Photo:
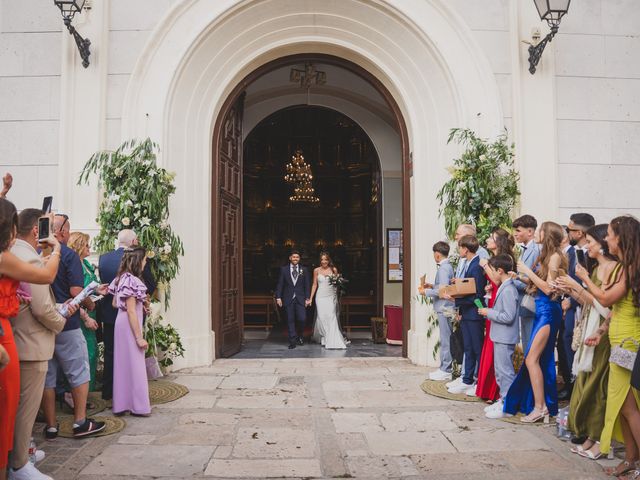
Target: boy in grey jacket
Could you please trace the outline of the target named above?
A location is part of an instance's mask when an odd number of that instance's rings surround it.
[[[493,308],[482,308],[478,310],[479,314],[485,316],[491,321],[490,338],[494,344],[494,366],[496,378],[500,390],[501,398],[495,403],[485,409],[487,418],[501,418],[505,416],[503,412],[503,398],[507,393],[516,376],[513,365],[512,358],[516,345],[519,339],[519,326],[517,321],[519,306],[519,293],[509,273],[514,270],[514,262],[510,255],[500,254],[490,259],[484,268],[492,279],[499,287]]]
[[[439,291],[440,287],[449,285],[454,275],[453,267],[449,262],[448,257],[450,250],[450,246],[446,242],[440,241],[434,244],[432,248],[434,257],[438,270],[433,284],[425,284],[424,289],[421,287],[418,292],[427,297],[434,299],[434,309],[438,317],[439,330],[440,334],[440,368],[429,374],[430,380],[444,381],[452,379],[452,357],[450,349],[450,339],[452,332],[448,319],[444,316],[443,312],[445,308],[451,308],[455,305],[452,301],[443,299],[439,297]]]

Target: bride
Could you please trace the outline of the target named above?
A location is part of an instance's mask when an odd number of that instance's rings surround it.
[[[320,255],[320,266],[314,269],[313,282],[311,293],[312,300],[317,292],[316,301],[316,317],[313,335],[313,340],[328,349],[346,349],[346,345],[341,332],[337,316],[338,310],[336,287],[330,284],[329,279],[331,275],[338,274],[338,270],[333,264],[328,252],[322,252]]]

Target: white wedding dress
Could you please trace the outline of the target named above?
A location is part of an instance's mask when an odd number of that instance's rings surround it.
[[[346,349],[346,345],[340,329],[337,314],[337,298],[335,286],[330,285],[328,276],[320,274],[318,276],[318,286],[315,297],[316,309],[316,316],[313,337],[314,341],[321,344],[328,349]]]

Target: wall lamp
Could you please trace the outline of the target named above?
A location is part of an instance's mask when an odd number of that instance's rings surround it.
[[[73,26],[71,22],[76,13],[81,13],[85,3],[85,0],[54,0],[54,4],[59,8],[62,14],[63,21],[69,32],[73,36],[79,51],[81,57],[83,61],[82,64],[85,69],[89,66],[90,47],[91,43],[89,39],[84,39]]]
[[[528,49],[529,55],[529,72],[533,75],[536,71],[536,67],[542,55],[547,43],[551,42],[553,38],[557,33],[561,19],[568,11],[571,0],[534,0],[535,5],[541,20],[545,20],[549,26],[551,31],[544,39],[535,45],[530,45]]]

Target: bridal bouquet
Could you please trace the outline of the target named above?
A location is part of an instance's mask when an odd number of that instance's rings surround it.
[[[340,274],[333,274],[328,276],[328,280],[330,285],[335,286],[339,295],[344,295],[346,292],[346,285],[349,281]]]

